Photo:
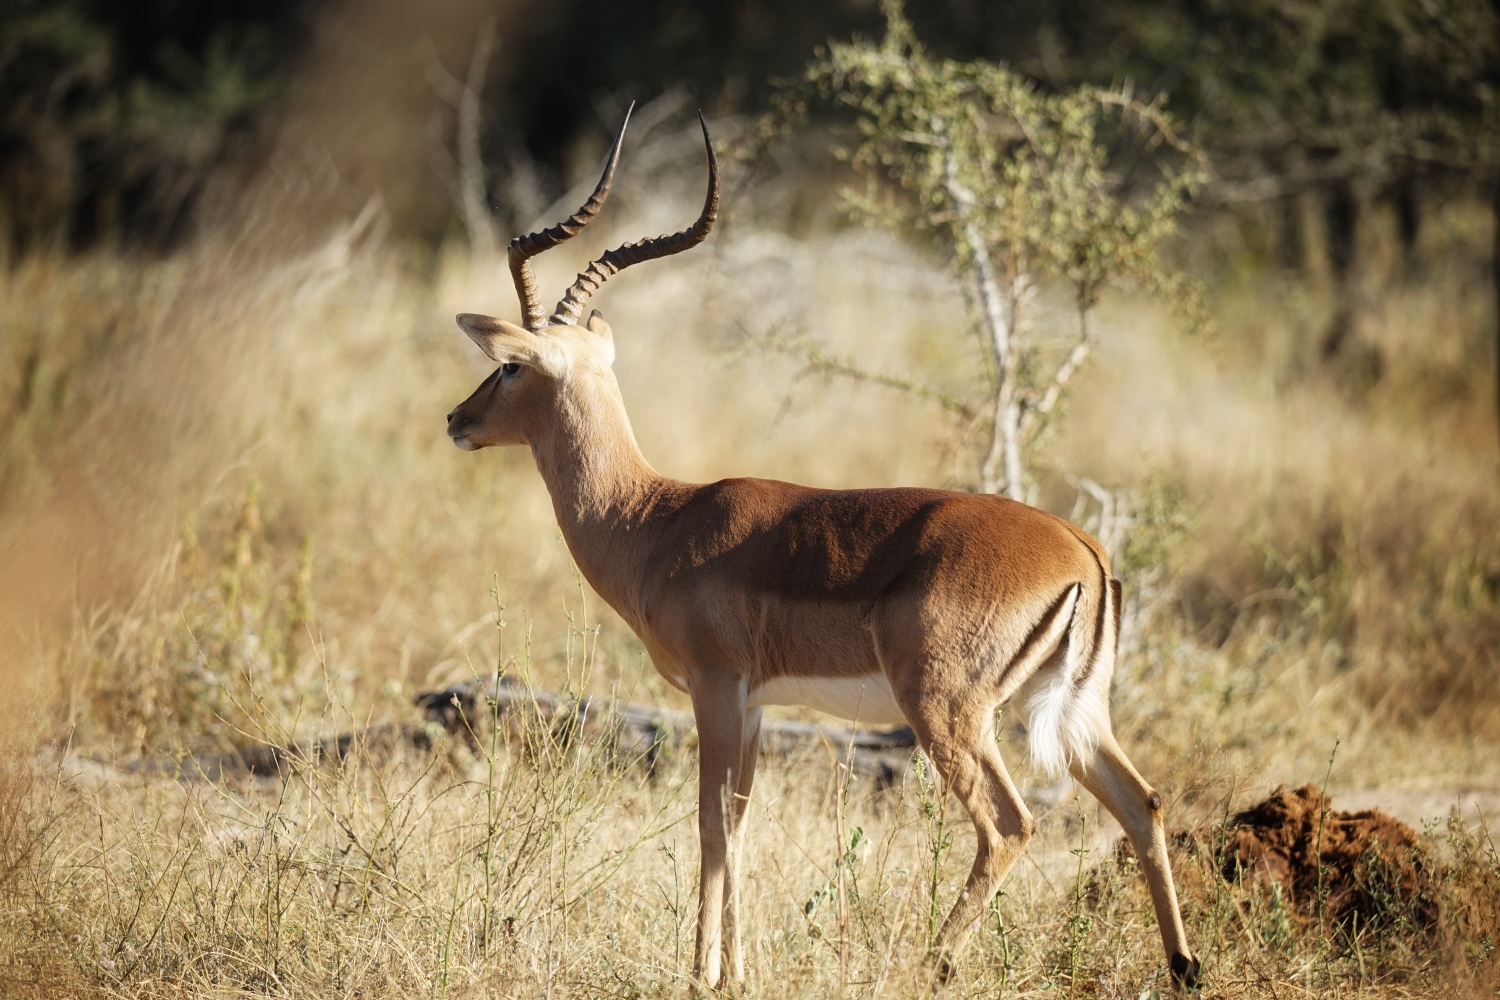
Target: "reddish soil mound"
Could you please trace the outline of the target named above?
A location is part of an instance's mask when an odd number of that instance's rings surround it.
[[[1331,811],[1319,790],[1311,785],[1294,790],[1279,787],[1267,799],[1231,817],[1225,834],[1222,876],[1231,880],[1240,875],[1278,882],[1291,908],[1305,919],[1322,918],[1336,924],[1357,918],[1360,927],[1394,923],[1406,917],[1426,926],[1437,915],[1425,889],[1424,857],[1416,831],[1378,809],[1352,813]]]

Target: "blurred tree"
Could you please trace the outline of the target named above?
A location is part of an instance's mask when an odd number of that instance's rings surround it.
[[[260,116],[269,108],[302,34],[301,1],[206,0],[188,5],[167,0],[116,4],[101,0],[5,0],[0,10],[0,236],[16,251],[35,244],[60,242],[77,248],[116,235],[147,245],[166,246],[185,235],[194,207],[208,196],[216,174],[240,168]]]
[[[1113,69],[1167,87],[1193,116],[1197,136],[1212,153],[1218,177],[1213,194],[1227,202],[1297,198],[1307,190],[1322,195],[1330,268],[1339,290],[1339,305],[1321,346],[1325,357],[1340,355],[1354,322],[1357,229],[1363,209],[1378,199],[1391,202],[1410,264],[1419,234],[1422,189],[1468,182],[1491,186],[1500,195],[1496,94],[1500,79],[1500,8],[1486,0],[1328,0],[1314,5],[1295,0],[1178,0],[1169,4],[1109,5],[1100,9],[1128,53]],[[1289,227],[1301,224],[1295,213],[1285,213]]]
[[[846,155],[870,182],[864,191],[844,190],[845,202],[857,216],[927,234],[952,255],[978,302],[978,325],[991,367],[985,398],[973,415],[990,426],[990,439],[979,462],[979,488],[1023,500],[1030,482],[1029,454],[1093,345],[1090,314],[1108,284],[1130,282],[1183,306],[1198,325],[1205,321],[1195,288],[1159,255],[1157,247],[1173,230],[1192,190],[1204,181],[1200,152],[1180,138],[1159,101],[1139,102],[1128,89],[1078,88],[1047,94],[1025,78],[993,62],[938,60],[919,43],[897,0],[883,0],[887,29],[883,43],[858,41],[831,45],[780,98],[786,120],[797,121],[816,103],[854,111],[857,141]],[[1038,280],[1065,281],[1072,291],[1079,325],[1071,347],[1053,358],[1040,338],[1026,336],[1032,320],[1028,308]],[[815,345],[782,340],[767,345],[792,352],[830,374],[860,377],[860,370],[845,362],[834,363]],[[1157,169],[1152,177],[1124,172],[1133,158]],[[880,184],[888,177],[910,195],[893,198]]]
[[[1226,203],[1273,199],[1288,203],[1308,192],[1321,196],[1330,268],[1339,302],[1320,346],[1324,358],[1339,358],[1356,326],[1358,226],[1366,207],[1382,199],[1393,206],[1408,266],[1415,264],[1423,194],[1463,187],[1489,191],[1495,218],[1494,285],[1497,302],[1496,361],[1500,365],[1500,52],[1500,6],[1488,0],[1322,0],[1174,0],[1170,3],[1104,5],[1099,12],[1115,31],[1125,57],[1113,69],[1167,87],[1193,116],[1197,136],[1212,153],[1218,178],[1211,193]],[[1296,238],[1297,212],[1286,211],[1287,243]]]
[[[1495,104],[1500,87],[1500,6],[1492,0],[1017,0],[1001,4],[958,0],[925,0],[909,12],[916,31],[939,56],[1006,64],[1053,93],[1132,80],[1141,94],[1169,93],[1191,136],[1211,156],[1216,176],[1198,203],[1280,220],[1283,261],[1302,262],[1302,206],[1317,204],[1340,303],[1321,341],[1325,353],[1337,359],[1355,328],[1362,220],[1371,204],[1389,203],[1413,263],[1426,202],[1457,190],[1487,196],[1500,217],[1500,129]],[[76,247],[113,235],[152,245],[171,245],[253,155],[279,88],[320,10],[338,10],[346,24],[380,14],[374,0],[126,0],[3,0],[0,4],[0,229],[11,248],[59,240]],[[505,54],[487,77],[478,143],[488,176],[509,178],[531,208],[557,194],[602,145],[623,104],[685,85],[712,115],[763,108],[775,76],[799,71],[804,54],[824,39],[877,33],[882,20],[874,0],[620,0],[604,5],[568,0],[523,5],[505,0],[448,0],[401,21],[409,30],[377,41],[389,50],[370,55],[389,75],[422,33],[411,25],[448,17],[467,2],[477,26],[486,6],[503,27]],[[396,213],[399,231],[434,239],[447,229],[440,197]],[[1498,225],[1494,278],[1500,301],[1500,230]],[[1500,312],[1497,308],[1496,361],[1500,364]],[[337,98],[375,103],[371,93]],[[386,143],[412,147],[409,133]]]
[[[712,4],[696,0],[621,0],[606,4],[575,0],[555,0],[532,6],[512,31],[512,58],[517,62],[508,93],[519,129],[533,155],[556,168],[568,169],[569,150],[581,126],[595,131],[601,149],[628,101],[648,99],[684,83],[710,117],[753,112],[764,108],[774,89],[772,77],[800,74],[808,52],[828,39],[881,28],[879,12],[873,0],[737,0]],[[595,167],[591,156],[579,176]]]

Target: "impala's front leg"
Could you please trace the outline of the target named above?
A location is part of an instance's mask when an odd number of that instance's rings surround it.
[[[727,974],[731,982],[740,983],[744,982],[744,968],[742,923],[739,905],[739,889],[745,827],[757,762],[762,710],[758,707],[747,710],[743,716],[740,768],[730,811],[725,892],[723,911],[728,965]]]
[[[744,743],[746,683],[730,672],[700,671],[691,676],[690,687],[698,733],[700,759],[699,826],[701,854],[700,894],[694,968],[698,980],[717,989],[724,985],[722,914],[728,902],[729,848],[732,817],[739,811],[735,797],[740,788]]]

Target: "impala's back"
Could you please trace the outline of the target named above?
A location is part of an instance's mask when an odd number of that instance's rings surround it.
[[[660,540],[645,569],[638,629],[670,678],[693,662],[714,662],[741,673],[750,685],[752,704],[802,704],[871,722],[898,722],[901,695],[886,685],[898,666],[932,664],[942,670],[916,671],[917,682],[984,686],[1008,698],[1028,678],[1014,674],[1029,661],[1019,655],[1074,586],[1086,595],[1075,614],[1101,607],[1109,571],[1098,546],[1066,521],[1005,498],[924,489],[820,490],[767,480],[737,479],[683,490],[662,505]]]

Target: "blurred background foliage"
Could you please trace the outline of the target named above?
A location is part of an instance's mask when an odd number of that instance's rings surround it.
[[[339,4],[324,0],[105,3],[88,0],[10,0],[0,7],[0,246],[10,258],[33,247],[87,248],[101,243],[168,252],[202,229],[245,222],[243,195],[276,177],[283,188],[303,187],[298,214],[353,210],[378,192],[395,233],[433,247],[460,228],[458,204],[433,177],[455,167],[444,143],[456,127],[431,83],[435,65],[461,78],[480,24],[498,23],[498,51],[485,76],[477,141],[488,200],[506,227],[520,228],[590,171],[625,103],[667,93],[720,119],[764,111],[779,85],[800,75],[815,47],[837,40],[880,37],[884,22],[875,0],[757,0],[712,4],[681,0],[528,4],[499,0],[445,0],[415,13],[389,0]],[[1383,360],[1358,347],[1360,232],[1373,212],[1394,214],[1409,270],[1420,271],[1419,240],[1424,218],[1457,197],[1500,213],[1500,8],[1486,0],[1025,0],[1004,4],[932,0],[909,11],[915,31],[937,58],[989,60],[1009,67],[1047,92],[1094,84],[1159,99],[1210,158],[1213,178],[1195,201],[1198,219],[1228,215],[1270,266],[1329,278],[1336,305],[1318,337],[1322,358],[1356,369],[1355,380],[1378,378]],[[804,172],[835,171],[824,144],[804,144]]]
[[[1397,205],[1407,246],[1415,246],[1424,203],[1471,184],[1500,191],[1496,88],[1500,83],[1500,11],[1486,0],[1075,0],[989,4],[965,0],[931,0],[909,11],[916,33],[937,57],[999,61],[1048,89],[1128,83],[1144,95],[1168,94],[1173,113],[1212,157],[1216,176],[1203,201],[1213,207],[1280,202],[1291,220],[1299,197],[1314,196],[1330,230],[1329,252],[1343,268],[1360,211],[1380,201]],[[84,0],[10,0],[0,8],[0,206],[10,249],[59,240],[76,249],[105,238],[164,248],[231,211],[228,193],[249,181],[294,93],[288,82],[316,52],[352,44],[346,18],[390,22],[397,5],[384,1],[340,6],[321,0],[106,3]],[[448,0],[405,25],[412,48],[429,31],[448,65],[463,65],[475,26],[488,15],[500,19],[501,50],[487,83],[481,149],[494,177],[503,177],[523,157],[537,165],[550,195],[589,169],[620,104],[686,85],[693,101],[719,117],[762,110],[780,77],[797,76],[818,44],[884,32],[874,0],[757,0],[712,4],[680,0],[632,0],[600,5],[567,0],[540,5]],[[398,220],[413,233],[433,238],[446,220],[419,216]],[[1301,262],[1300,224],[1280,233],[1286,262]],[[382,70],[400,75],[402,54],[386,53]]]
[[[47,581],[85,604],[137,584],[103,585],[105,553],[133,566],[141,557],[117,538],[162,539],[169,508],[249,446],[280,455],[328,430],[269,390],[284,368],[330,373],[350,360],[394,367],[407,350],[429,365],[437,316],[461,287],[464,307],[511,308],[483,247],[462,262],[464,243],[486,227],[502,240],[582,197],[625,107],[634,100],[632,176],[650,178],[652,198],[616,197],[638,226],[677,224],[654,216],[665,165],[686,171],[699,153],[666,134],[702,106],[734,165],[723,222],[700,289],[697,324],[714,352],[756,337],[821,338],[801,373],[771,372],[768,394],[811,374],[847,374],[835,343],[861,344],[884,319],[848,310],[873,294],[818,283],[876,281],[896,259],[853,256],[839,269],[814,248],[856,239],[843,189],[879,192],[863,215],[908,218],[901,179],[890,149],[860,158],[859,108],[838,99],[808,102],[803,127],[765,129],[780,94],[853,92],[832,77],[836,54],[864,51],[886,34],[878,0],[623,0],[608,4],[506,0],[223,0],[105,3],[100,0],[5,0],[0,6],[0,293],[0,341],[11,357],[0,375],[0,512]],[[1220,336],[1213,350],[1268,395],[1234,447],[1203,446],[1204,469],[1236,449],[1279,449],[1272,422],[1295,421],[1300,386],[1375,439],[1385,418],[1421,432],[1412,446],[1426,463],[1438,438],[1455,463],[1482,478],[1492,456],[1500,327],[1492,296],[1500,281],[1499,7],[1487,0],[1016,0],[927,0],[906,12],[933,66],[977,67],[1048,107],[1090,93],[1167,113],[1183,146],[1114,128],[1098,161],[1100,191],[1146,196],[1185,147],[1203,151],[1202,171],[1161,254],[1202,282]],[[986,362],[932,332],[960,328],[961,288],[945,278],[899,294],[941,320],[915,326],[910,353],[875,380],[887,388],[939,377],[933,398],[963,416],[964,371]],[[1129,406],[1139,424],[1172,406],[1158,369],[1129,385],[1104,367],[1079,413]],[[1211,620],[1265,580],[1184,586],[1189,618]],[[864,469],[858,481],[932,476],[963,487],[993,479],[935,457],[919,472]],[[385,311],[328,327],[354,274]],[[696,474],[747,472],[742,440],[710,460],[686,450],[678,461]],[[1302,445],[1316,476],[1342,476],[1329,495],[1359,490],[1317,450],[1338,437],[1326,427]],[[1028,497],[1063,512],[1080,488],[1063,471]],[[1077,453],[1075,470],[1127,479],[1101,436],[1100,455]],[[336,456],[308,451],[306,482],[332,481]],[[1488,554],[1453,576],[1493,590]],[[14,601],[39,590],[36,573],[13,571]],[[717,384],[705,355],[678,385]],[[329,416],[354,397],[319,396],[305,411]],[[1176,423],[1185,436],[1213,401],[1197,400]],[[480,80],[470,128],[464,127],[464,82]],[[929,452],[962,451],[979,421]],[[807,477],[782,448],[771,473]],[[1327,514],[1311,499],[1293,521],[1311,524]],[[475,190],[493,219],[465,218]],[[781,422],[791,402],[746,420]],[[649,442],[653,416],[642,408],[635,419]],[[1160,466],[1167,451],[1131,443]],[[349,392],[376,406],[368,380]],[[1483,536],[1485,515],[1460,518]],[[1147,328],[1162,319],[1131,307]]]
[[[0,215],[11,252],[54,243],[80,250],[104,239],[165,249],[181,244],[198,218],[224,212],[223,200],[244,181],[266,118],[272,113],[292,60],[307,41],[306,21],[292,2],[114,3],[73,0],[10,0],[0,8]]]
[[[246,330],[269,322],[291,331],[317,312],[282,287],[295,279],[332,283],[355,257],[381,249],[406,311],[428,317],[467,241],[476,263],[465,281],[495,288],[479,233],[502,240],[572,206],[560,204],[590,183],[625,106],[640,101],[631,139],[633,177],[655,177],[665,166],[697,163],[666,134],[703,107],[721,146],[736,161],[697,325],[717,351],[750,337],[868,336],[870,319],[832,313],[828,330],[814,331],[803,300],[784,295],[753,300],[757,269],[783,268],[778,290],[820,274],[807,239],[842,240],[852,218],[844,190],[878,191],[862,215],[907,218],[896,162],[840,158],[870,140],[860,132],[858,108],[836,99],[809,102],[799,128],[772,128],[786,94],[851,91],[819,74],[836,54],[877,43],[886,33],[879,0],[5,0],[0,2],[0,507],[28,541],[43,537],[33,518],[15,514],[23,486],[71,542],[36,543],[49,578],[64,579],[65,550],[96,564],[113,546],[86,542],[80,524],[156,518],[156,500],[134,507],[120,498],[139,480],[143,496],[175,496],[164,468],[206,468],[235,450],[222,442],[267,439],[283,415],[273,397],[251,399]],[[1179,221],[1161,248],[1165,273],[1181,267],[1202,284],[1221,336],[1213,349],[1272,391],[1263,419],[1280,418],[1300,386],[1347,407],[1376,434],[1376,413],[1439,437],[1466,460],[1492,451],[1500,343],[1500,7],[1488,0],[927,0],[907,10],[913,34],[935,66],[987,66],[1040,104],[1106,95],[1166,113],[1182,142],[1204,154],[1201,182],[1170,214]],[[1119,127],[1100,140],[1100,191],[1146,197],[1183,150]],[[876,380],[909,387],[933,375],[950,411],[964,378],[943,378],[948,343],[923,330],[909,361]],[[376,331],[294,344],[274,338],[276,365],[292,366]],[[1033,500],[1066,511],[1076,491],[1040,482]],[[839,375],[842,354],[806,356],[801,374]],[[1144,394],[1139,413],[1163,409],[1158,385],[1110,388]],[[949,486],[998,482],[975,471],[946,473]],[[99,449],[100,434],[127,434],[128,445]],[[1067,357],[1068,345],[1042,324],[1038,334]],[[927,263],[963,271],[962,253]],[[281,450],[307,427],[276,431]],[[478,90],[465,127],[465,82]],[[616,202],[649,215],[651,199]]]

